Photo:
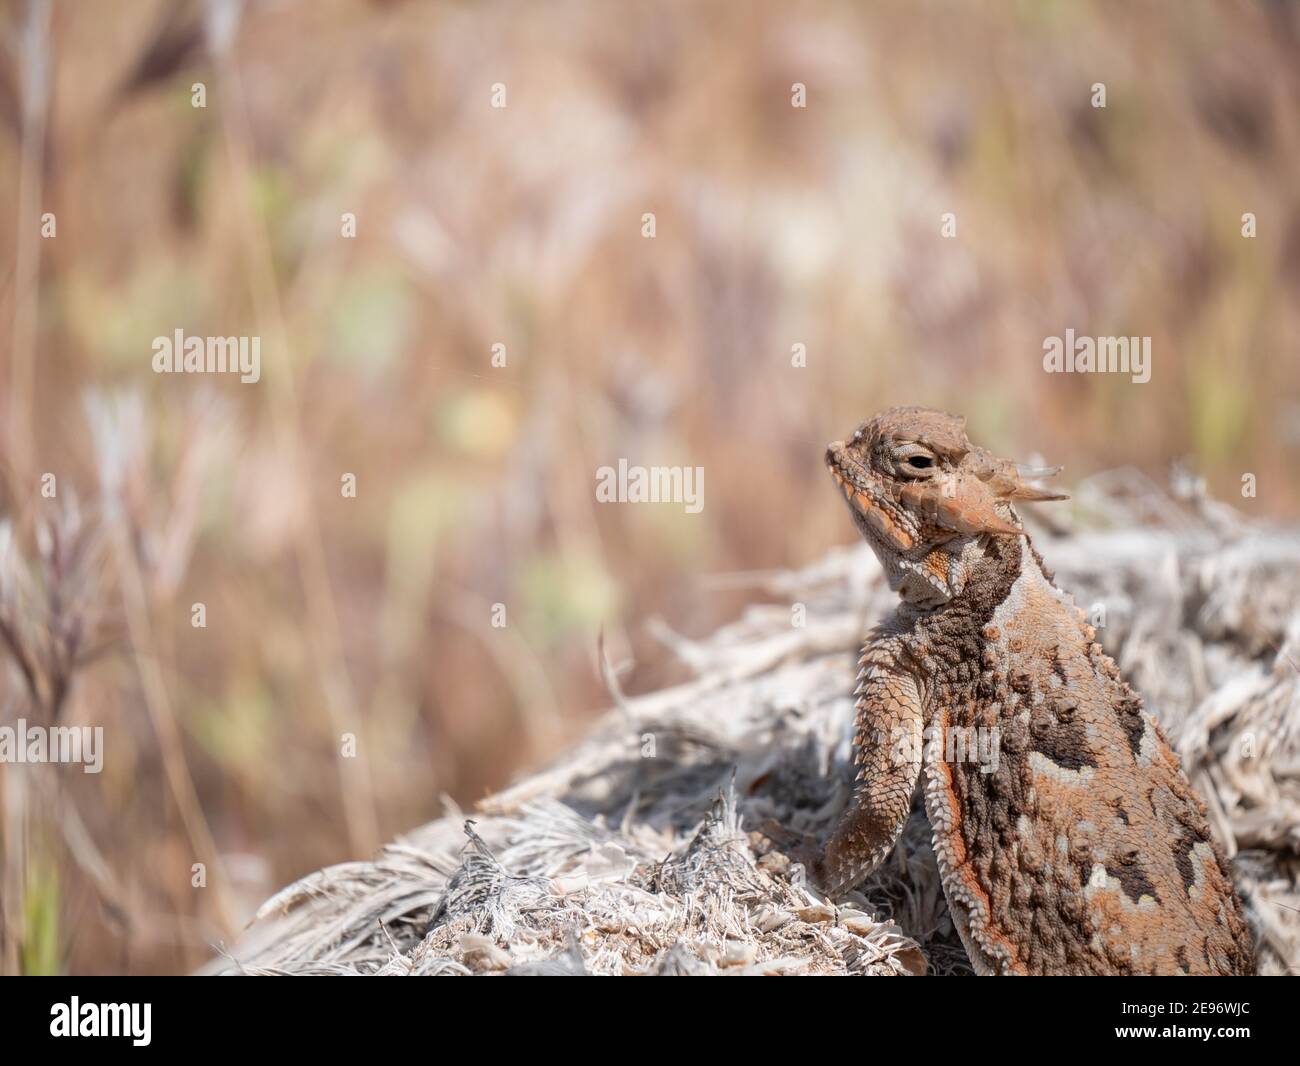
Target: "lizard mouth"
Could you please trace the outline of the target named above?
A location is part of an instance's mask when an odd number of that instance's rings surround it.
[[[883,507],[871,485],[870,475],[848,452],[843,442],[836,441],[827,448],[826,463],[833,479],[842,492],[851,511],[865,531],[869,530],[885,540],[897,550],[906,551],[914,546],[915,541],[911,533],[897,523],[887,509]]]
[[[825,457],[826,464],[835,482],[844,494],[846,501],[856,510],[874,507],[867,490],[865,471],[848,454],[843,442],[837,441],[829,445]]]

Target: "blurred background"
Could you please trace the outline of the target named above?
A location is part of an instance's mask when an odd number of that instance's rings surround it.
[[[824,445],[885,405],[920,402],[966,413],[974,439],[1005,454],[1066,464],[1065,486],[1099,470],[1132,465],[1159,481],[1179,462],[1250,516],[1295,520],[1300,498],[1300,13],[1293,3],[454,2],[11,0],[0,5],[0,347],[4,456],[0,511],[0,718],[104,726],[104,768],[3,766],[3,968],[8,972],[179,972],[207,959],[273,890],[318,866],[368,856],[386,839],[496,788],[555,753],[610,702],[598,669],[597,638],[629,693],[681,678],[646,622],[697,636],[734,615],[746,596],[726,574],[799,565],[857,537],[821,466]],[[1152,337],[1152,379],[1043,373],[1043,340],[1065,331]],[[596,504],[596,469],[619,462],[704,467],[704,509]],[[262,380],[151,372],[154,337],[260,335]],[[1244,472],[1258,476],[1258,495],[1240,498]]]

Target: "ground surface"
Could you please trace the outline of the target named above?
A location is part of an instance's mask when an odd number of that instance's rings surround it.
[[[767,602],[703,641],[689,641],[658,626],[664,641],[695,670],[695,681],[663,691],[626,699],[608,677],[615,705],[586,740],[560,760],[467,812],[452,811],[386,847],[377,861],[341,864],[308,877],[268,900],[244,938],[210,965],[213,971],[392,974],[580,972],[609,974],[752,973],[964,974],[971,971],[951,925],[919,804],[893,854],[863,887],[832,906],[804,884],[801,871],[759,829],[772,819],[795,832],[825,833],[843,801],[856,650],[862,633],[893,604],[874,558],[864,548],[839,551],[799,572],[745,576]],[[1300,966],[1300,534],[1246,526],[1231,510],[1194,496],[1177,501],[1133,475],[1115,474],[1086,483],[1077,495],[1080,526],[1038,532],[1035,541],[1058,580],[1097,621],[1104,644],[1164,724],[1210,811],[1211,824],[1230,855],[1259,949],[1262,974]]]

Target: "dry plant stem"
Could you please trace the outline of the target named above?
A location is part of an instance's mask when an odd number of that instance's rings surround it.
[[[227,897],[220,856],[203,812],[185,757],[179,729],[156,652],[144,583],[123,524],[119,521],[113,524],[112,540],[121,585],[128,631],[142,686],[146,707],[161,748],[164,771],[190,841],[212,875],[209,880],[219,924],[228,934],[238,928],[238,919]]]
[[[31,419],[39,286],[40,236],[37,228],[43,180],[44,149],[49,91],[49,33],[51,6],[48,0],[29,0],[21,44],[22,122],[17,209],[9,421],[9,468],[11,497],[22,501],[33,489],[30,482],[34,446]],[[2,920],[0,966],[7,975],[20,972],[19,934],[23,926],[28,836],[25,776],[7,767],[0,799],[4,806],[4,899],[0,914]],[[25,681],[32,688],[32,677],[25,672]]]
[[[50,801],[58,811],[58,820],[65,844],[69,853],[82,871],[92,880],[103,902],[124,915],[127,910],[125,895],[105,857],[99,848],[72,800],[61,790],[56,788]]]
[[[22,131],[16,228],[16,253],[10,407],[10,458],[14,497],[21,499],[27,494],[33,452],[31,413],[33,409],[33,381],[39,289],[40,239],[38,228],[43,180],[44,149],[49,90],[49,44],[50,0],[29,0],[21,48],[22,92]]]
[[[296,533],[295,547],[307,602],[307,628],[336,742],[336,764],[342,806],[353,853],[371,855],[380,842],[372,781],[352,685],[346,665],[339,622],[328,573],[322,536],[311,493],[305,494],[304,519]],[[298,477],[306,474],[289,343],[267,235],[256,214],[251,195],[252,154],[245,99],[237,67],[228,52],[217,57],[224,99],[222,118],[231,178],[257,322],[269,336],[272,409],[280,451]],[[349,732],[358,738],[356,757],[344,759],[341,749],[342,735]]]
[[[576,556],[597,559],[605,573],[610,573],[609,557],[595,512],[597,503],[587,480],[580,478],[573,481],[565,501],[550,499],[552,517],[565,549]],[[591,404],[572,394],[558,377],[551,375],[546,382],[550,395],[549,406],[564,413],[559,425],[571,428],[561,436],[558,447],[568,449],[569,454],[565,461],[567,469],[586,472],[593,468],[587,461],[595,451],[590,445]],[[615,618],[608,623],[606,638],[613,654],[620,657],[630,652],[631,640],[623,625]],[[599,671],[599,662],[593,663]]]
[[[477,638],[496,664],[499,671],[513,691],[518,716],[523,726],[522,743],[529,752],[545,751],[557,739],[562,718],[557,697],[545,668],[526,641],[511,626],[501,630],[490,629],[485,622],[491,615],[491,604],[485,599],[464,590],[445,597],[440,604],[440,612],[449,620]]]
[[[4,790],[15,790],[22,806],[29,805],[40,811],[53,811],[69,854],[77,865],[92,881],[102,901],[120,913],[126,913],[125,894],[71,799],[60,786],[57,777],[31,775],[37,768],[19,764],[5,765]],[[27,853],[24,846],[13,859],[20,873],[25,875]],[[6,847],[10,838],[6,829]],[[16,837],[21,845],[27,842]]]
[[[16,975],[20,973],[20,943],[24,924],[25,890],[27,873],[28,835],[26,765],[5,765],[0,775],[4,807],[3,820],[4,829],[3,840],[4,888],[2,904],[3,926],[0,936],[3,942],[3,974]]]

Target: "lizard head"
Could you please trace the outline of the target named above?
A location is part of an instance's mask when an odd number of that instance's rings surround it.
[[[1068,496],[1036,487],[1030,480],[1056,473],[1060,468],[1032,469],[995,456],[968,441],[964,418],[921,407],[894,407],[864,422],[847,441],[832,442],[826,453],[827,466],[846,499],[857,526],[880,559],[893,588],[906,600],[929,606],[944,602],[961,592],[974,557],[992,537],[1023,534],[1011,501],[1067,500]]]

